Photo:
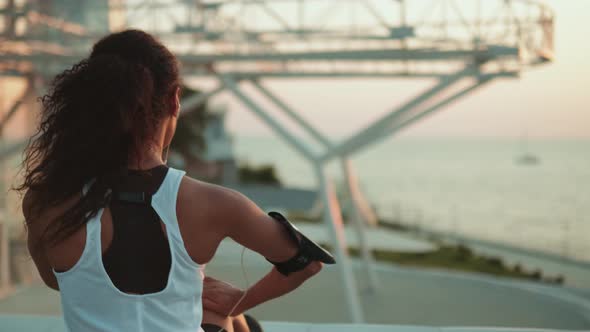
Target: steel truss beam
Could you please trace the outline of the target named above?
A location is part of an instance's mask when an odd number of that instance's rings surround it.
[[[98,11],[95,15],[107,15],[107,10],[124,13],[132,25],[157,35],[176,53],[185,66],[208,64],[258,62],[252,69],[266,68],[266,75],[311,75],[302,68],[286,74],[280,65],[289,62],[371,61],[410,62],[451,62],[507,60],[525,64],[538,64],[551,59],[553,48],[553,12],[541,2],[532,0],[488,0],[501,9],[483,17],[481,11],[474,15],[467,6],[463,8],[454,5],[449,13],[437,15],[423,13],[421,5],[413,6],[408,1],[373,0],[306,1],[294,0],[272,1],[243,1],[221,0],[212,2],[174,1],[160,1],[156,0],[130,4],[119,1],[109,1],[109,5],[100,8],[88,7]],[[46,8],[34,2],[17,4],[12,0],[0,11],[0,15],[7,19],[24,15],[26,19],[26,27],[16,35],[5,34],[14,42],[29,43],[40,41],[57,46],[64,50],[64,56],[60,57],[38,50],[31,53],[8,50],[0,50],[0,60],[22,62],[35,65],[33,71],[41,71],[51,63],[59,70],[85,56],[79,51],[89,46],[104,33],[104,29],[71,22],[65,17],[48,16]],[[355,9],[355,15],[363,15],[362,23],[352,20],[332,20],[327,17],[339,9]],[[39,32],[47,23],[59,33],[49,37]],[[251,20],[245,12],[263,14],[268,20]],[[347,75],[348,69],[339,68],[329,75]],[[376,77],[384,74],[376,71],[359,74]],[[471,5],[483,6],[484,0],[470,0]],[[269,71],[269,62],[279,65]],[[406,71],[405,76],[414,76],[413,71]],[[189,48],[177,46],[195,43]],[[438,2],[433,0],[430,7],[435,7]],[[299,8],[295,12],[285,8]],[[181,11],[190,15],[178,15]],[[327,74],[318,72],[318,77]]]
[[[309,51],[305,52],[295,51],[282,51],[271,53],[267,51],[255,52],[244,54],[237,53],[229,54],[208,54],[204,52],[198,54],[190,53],[182,53],[175,55],[182,63],[188,66],[195,65],[208,65],[214,61],[218,64],[226,62],[244,62],[257,61],[268,62],[301,61],[315,62],[320,61],[402,61],[410,59],[417,62],[432,61],[465,61],[465,59],[480,59],[485,62],[493,59],[512,58],[516,60],[519,52],[517,47],[495,46],[490,45],[486,49],[474,50],[448,50],[431,48],[417,49],[408,49],[390,48],[345,50],[331,51]],[[15,61],[38,62],[44,61],[73,63],[86,55],[84,54],[75,54],[58,56],[52,55],[50,60],[47,54],[0,54],[0,61]]]
[[[379,63],[375,62],[376,68],[372,69],[359,68],[355,71],[347,71],[327,69],[323,70],[315,70],[309,69],[301,70],[296,68],[289,70],[284,68],[279,71],[275,70],[271,71],[253,71],[245,70],[241,71],[233,70],[226,70],[222,72],[238,81],[247,80],[259,80],[267,78],[280,79],[305,78],[323,78],[346,79],[352,78],[383,79],[403,78],[408,79],[425,79],[432,78],[439,79],[449,76],[448,71],[437,71],[414,69],[396,69],[392,70],[388,69],[382,69],[378,67]],[[216,77],[216,73],[212,73],[199,66],[196,68],[184,68],[182,76],[186,78],[205,77]],[[27,72],[11,69],[0,70],[0,76],[15,77],[28,77],[35,73],[31,72]],[[511,70],[507,69],[503,69],[495,73],[496,77],[515,78],[519,77],[520,73],[517,69]],[[42,71],[36,70],[36,74],[41,74],[45,77],[51,77],[56,75],[62,71],[55,68],[44,67]],[[329,62],[324,64],[328,66]]]
[[[238,80],[260,80],[266,78],[282,79],[303,78],[322,78],[345,79],[355,78],[378,79],[391,79],[395,78],[416,79],[426,79],[431,78],[440,79],[448,76],[448,71],[421,71],[416,69],[410,70],[399,70],[371,69],[369,70],[360,68],[356,71],[346,71],[312,70],[308,69],[304,70],[294,70],[271,71],[267,72],[261,71],[256,72],[250,71],[224,71],[224,73]],[[497,77],[515,78],[519,76],[518,70],[507,70],[505,69],[501,72],[496,72]],[[197,70],[192,71],[185,71],[184,76],[189,77],[203,77],[212,76],[213,74]]]

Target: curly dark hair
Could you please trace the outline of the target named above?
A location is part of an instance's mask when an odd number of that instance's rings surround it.
[[[31,139],[26,149],[22,166],[25,180],[15,189],[21,193],[29,191],[33,193],[33,217],[48,208],[64,202],[80,192],[85,183],[94,181],[89,191],[75,205],[51,222],[44,235],[48,244],[55,244],[73,234],[103,207],[107,204],[109,190],[115,186],[118,176],[125,173],[129,164],[151,140],[156,129],[167,113],[167,101],[180,85],[178,64],[173,54],[150,34],[137,30],[127,30],[106,36],[95,44],[89,57],[79,62],[55,77],[48,94],[41,98],[42,107],[41,120],[36,134]]]

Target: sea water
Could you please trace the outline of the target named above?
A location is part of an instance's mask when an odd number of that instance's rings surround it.
[[[590,261],[590,140],[542,140],[528,141],[504,139],[462,139],[394,138],[369,147],[351,158],[362,189],[380,216],[410,225],[542,251],[582,261]],[[288,186],[314,188],[317,182],[310,164],[290,146],[275,137],[247,137],[239,136],[234,138],[236,154],[240,160],[254,164],[269,163],[275,166],[283,183]],[[331,162],[327,167],[329,176],[338,184],[343,180],[339,162]],[[517,160],[524,154],[537,156],[538,163],[522,163]]]

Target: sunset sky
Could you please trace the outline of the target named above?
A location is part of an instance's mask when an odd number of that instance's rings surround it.
[[[526,134],[531,138],[590,138],[590,43],[587,35],[590,31],[590,0],[554,0],[546,2],[555,10],[556,16],[555,38],[556,58],[554,62],[524,71],[522,77],[515,79],[499,79],[416,125],[405,130],[401,135],[419,137],[520,137]],[[282,97],[327,134],[340,136],[349,135],[391,109],[432,85],[435,81],[402,79],[348,80],[266,80],[267,86]],[[261,136],[272,135],[270,130],[232,98],[224,95],[215,100],[230,105],[228,124],[231,131],[236,134]]]

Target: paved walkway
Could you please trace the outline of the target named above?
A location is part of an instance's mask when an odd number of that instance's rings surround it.
[[[360,331],[367,332],[539,332],[539,330],[515,329],[506,329],[508,328],[495,329],[476,327],[464,328],[466,327],[442,327],[444,328],[421,326],[387,325],[377,324],[346,324],[324,323],[304,323],[282,322],[262,321],[261,324],[264,330],[270,332],[356,332]],[[0,315],[0,332],[30,331],[45,332],[65,332],[65,328],[63,322],[59,317],[39,316],[10,316]]]
[[[557,329],[590,329],[590,301],[580,296],[566,292],[563,288],[477,275],[433,270],[403,268],[382,264],[375,265],[380,284],[376,292],[366,291],[365,275],[360,269],[360,262],[354,261],[356,277],[361,289],[360,298],[367,322],[374,324],[388,324],[432,326],[484,326]],[[336,266],[327,266],[320,274],[289,295],[275,300],[270,304],[262,305],[250,311],[254,316],[264,321],[327,323],[345,323],[349,321],[341,280]],[[25,288],[0,302],[0,314],[60,315],[59,293],[41,286]],[[238,286],[245,286],[239,264],[241,247],[229,241],[224,241],[213,261],[207,266],[206,274],[230,282]],[[254,282],[270,270],[270,265],[261,257],[247,250],[245,256],[246,270],[250,281]],[[279,331],[300,331],[301,329],[282,329]]]
[[[530,282],[515,281],[488,276],[447,271],[398,267],[378,262],[375,267],[380,283],[376,291],[368,291],[365,272],[360,269],[361,263],[353,259],[355,276],[360,290],[359,294],[366,321],[373,324],[386,324],[432,326],[485,326],[523,328],[566,329],[590,329],[590,299],[558,286],[548,286]],[[291,294],[255,308],[250,312],[256,317],[264,321],[327,323],[346,323],[350,321],[338,266],[325,266],[324,270]],[[59,293],[42,286],[38,285],[21,289],[0,302],[0,314],[17,315],[60,315]],[[206,274],[229,282],[241,287],[246,287],[240,266],[242,247],[230,240],[224,240],[212,262],[207,265]],[[375,247],[403,251],[432,250],[432,245],[424,241],[413,240],[402,233],[396,233],[389,230],[370,230],[369,235],[371,244]],[[251,284],[268,272],[271,266],[262,256],[247,250],[244,257],[247,276]],[[334,331],[333,327],[322,325],[282,325],[273,327],[272,331]],[[325,229],[318,225],[299,223],[299,228],[317,242],[324,242],[327,238]],[[39,323],[37,331],[59,331],[44,323]],[[12,317],[11,325],[30,320],[26,317]],[[347,231],[352,246],[354,238],[351,229]],[[4,331],[6,319],[2,319],[0,327],[0,332]]]

